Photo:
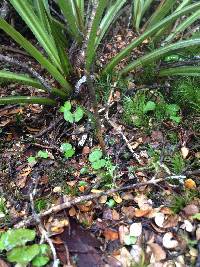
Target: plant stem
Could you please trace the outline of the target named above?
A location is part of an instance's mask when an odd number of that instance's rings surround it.
[[[89,92],[90,100],[94,111],[95,123],[96,136],[98,140],[101,147],[103,153],[106,154],[106,148],[102,133],[101,128],[101,123],[100,118],[98,112],[98,107],[97,103],[96,94],[92,79],[90,74],[86,74],[86,79],[87,85]]]

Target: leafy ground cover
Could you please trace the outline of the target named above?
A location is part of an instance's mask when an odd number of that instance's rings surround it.
[[[143,75],[137,75],[137,71],[113,83],[113,76],[103,78],[96,74],[95,85],[97,89],[98,109],[107,152],[103,152],[94,133],[94,119],[88,98],[88,91],[83,82],[80,95],[65,102],[58,107],[46,107],[38,104],[20,105],[7,105],[0,108],[0,154],[0,174],[1,178],[0,205],[0,224],[1,228],[0,245],[1,256],[0,265],[7,266],[18,263],[22,266],[47,266],[51,264],[58,265],[58,261],[64,266],[136,266],[196,266],[200,266],[200,197],[199,188],[200,184],[199,119],[200,112],[199,93],[199,77],[165,78],[155,77],[155,66],[149,65],[143,68]],[[107,36],[108,41],[99,54],[97,64],[101,65],[116,54],[134,35],[133,31],[124,32],[124,23],[123,19],[114,28],[117,37]],[[27,95],[41,96],[43,92],[35,90],[30,86],[5,83],[0,89],[2,95]],[[186,51],[184,55],[175,54],[163,58],[164,69],[180,57],[193,57],[193,51]],[[30,59],[32,65],[39,73],[43,73],[40,66],[18,50],[17,56],[20,61],[25,62]],[[132,53],[133,58],[143,53],[143,49],[151,50],[151,45],[146,39],[142,47]],[[6,53],[11,56],[17,53],[10,51]],[[117,46],[113,48],[109,44],[113,42]],[[141,24],[137,17],[137,28]],[[9,46],[17,47],[10,41]],[[123,69],[124,62],[118,67]],[[49,75],[45,73],[47,80]]]

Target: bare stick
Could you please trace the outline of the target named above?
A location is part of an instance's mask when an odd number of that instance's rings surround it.
[[[45,230],[43,226],[40,218],[36,212],[35,210],[34,201],[34,195],[36,194],[36,190],[38,182],[38,180],[35,185],[35,187],[32,193],[30,193],[30,200],[33,216],[33,217],[37,223],[40,231],[42,235],[46,241],[49,245],[52,252],[53,258],[53,267],[58,267],[59,265],[59,259],[57,258],[56,251],[53,244],[52,240],[50,239],[48,234],[46,230]]]
[[[52,90],[52,89],[50,85],[44,80],[42,76],[32,68],[25,64],[21,62],[19,62],[19,61],[8,56],[3,56],[5,55],[0,54],[0,61],[6,62],[12,64],[12,65],[16,65],[20,67],[25,70],[25,71],[29,73],[39,81],[50,94]]]
[[[155,177],[154,177],[150,180],[146,182],[134,184],[126,186],[120,188],[116,188],[105,191],[101,191],[95,194],[90,194],[77,197],[73,199],[67,201],[61,204],[54,206],[46,211],[43,212],[37,215],[40,219],[51,214],[56,213],[60,211],[71,207],[79,203],[91,200],[98,198],[103,195],[111,195],[114,193],[121,191],[125,191],[134,189],[140,187],[151,185],[156,185],[161,182],[164,181],[171,179],[178,179],[180,178],[176,176],[176,177],[171,176],[165,178],[155,179]],[[18,228],[34,224],[38,224],[33,216],[30,216],[27,218],[15,225],[15,228]]]

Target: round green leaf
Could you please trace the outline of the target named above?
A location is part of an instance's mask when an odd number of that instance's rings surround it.
[[[7,258],[9,262],[15,262],[21,264],[26,264],[32,261],[40,252],[39,245],[35,244],[31,246],[27,246],[19,247],[13,249],[7,253]]]
[[[39,152],[38,150],[37,157],[38,157],[46,159],[49,157],[48,152],[40,150]]]
[[[108,203],[107,201],[106,204],[111,208],[113,208],[116,204],[115,200],[113,199],[109,199]]]
[[[63,152],[65,152],[72,149],[72,145],[69,143],[64,143],[60,146],[60,150]]]
[[[84,114],[83,109],[80,107],[78,107],[74,113],[74,118],[75,122],[77,122],[81,120]]]
[[[14,230],[9,230],[5,233],[2,234],[0,240],[0,250],[10,250],[15,247],[17,246],[21,246],[25,245],[28,241],[32,241],[36,238],[35,237],[36,234],[34,230],[26,229],[12,229]]]
[[[101,159],[99,160],[98,160],[94,162],[92,162],[92,168],[95,170],[97,170],[105,166],[106,162],[106,160],[105,159]]]
[[[102,156],[103,154],[101,150],[97,149],[95,150],[91,153],[90,153],[89,157],[89,161],[92,162],[98,161]]]
[[[125,235],[124,238],[124,243],[127,245],[134,245],[136,243],[137,239],[135,236]]]
[[[65,151],[65,154],[64,154],[66,158],[70,158],[71,157],[75,154],[75,150],[73,149],[72,149]]]
[[[28,163],[32,164],[37,162],[36,159],[36,157],[30,156],[30,158],[29,156],[27,160],[28,162]]]
[[[72,123],[74,122],[74,118],[72,113],[70,111],[66,110],[64,112],[64,119],[69,122]]]
[[[50,248],[49,245],[45,244],[40,244],[39,246],[40,250],[40,254],[44,254],[45,255],[49,253],[50,252]]]
[[[60,110],[61,112],[70,111],[71,109],[71,105],[70,101],[67,101],[63,104],[65,105],[61,107]]]
[[[32,262],[32,266],[34,266],[38,267],[46,265],[49,261],[49,257],[45,256],[37,256],[32,260],[31,264]]]

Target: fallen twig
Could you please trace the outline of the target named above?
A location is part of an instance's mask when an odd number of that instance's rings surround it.
[[[35,185],[35,187],[32,193],[30,193],[30,201],[33,215],[32,215],[35,221],[37,222],[38,226],[39,229],[42,235],[42,236],[46,241],[49,245],[52,252],[53,258],[53,267],[58,267],[59,265],[59,259],[57,258],[56,251],[53,244],[52,240],[49,237],[48,233],[44,228],[41,221],[40,216],[36,213],[34,203],[34,197],[36,193],[36,187],[37,189],[38,180]]]
[[[59,123],[60,123],[61,120],[63,120],[63,115],[61,115],[56,119],[46,128],[42,130],[37,134],[33,137],[36,138],[40,137],[50,131]]]
[[[155,179],[155,177],[154,177],[150,180],[146,182],[134,184],[122,187],[112,189],[105,191],[101,191],[97,193],[94,193],[87,195],[80,196],[73,199],[68,200],[61,204],[57,205],[56,205],[45,211],[39,214],[38,215],[39,220],[40,219],[49,215],[71,207],[79,203],[91,200],[98,198],[103,195],[111,195],[114,193],[121,191],[125,191],[134,189],[139,187],[151,185],[157,185],[158,183],[172,179],[176,179],[179,180],[179,176],[169,176],[165,178]],[[29,225],[38,224],[35,219],[34,216],[29,216],[29,217],[23,220],[14,226],[17,228],[24,227]]]

